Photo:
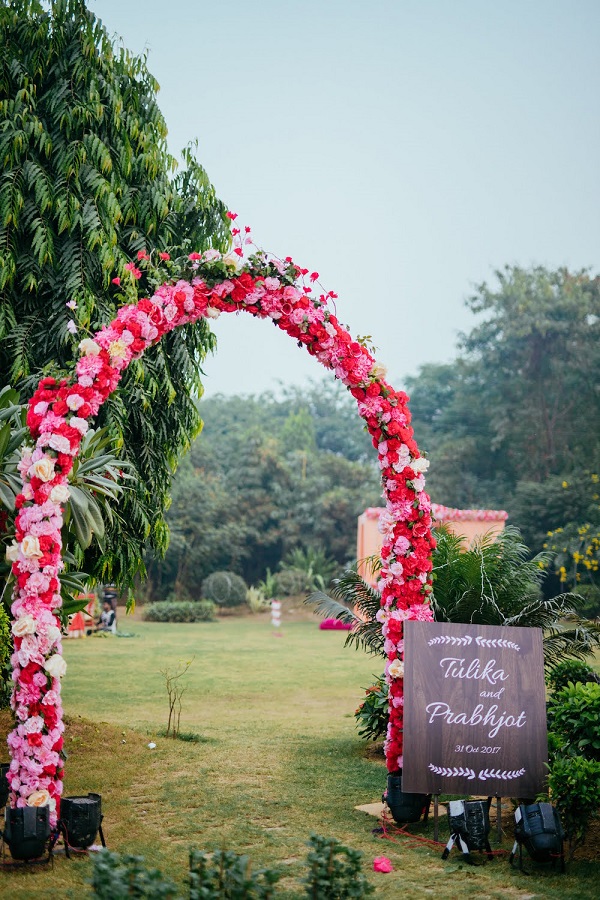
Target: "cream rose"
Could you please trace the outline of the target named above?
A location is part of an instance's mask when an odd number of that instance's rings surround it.
[[[52,656],[45,662],[44,667],[50,676],[54,678],[62,678],[66,672],[67,665],[62,656],[57,653]]]
[[[50,793],[46,790],[37,790],[31,793],[26,801],[28,806],[33,807],[41,807],[49,805],[50,799]]]
[[[223,261],[227,266],[236,270],[240,269],[243,264],[242,258],[238,255],[234,253],[224,255]]]
[[[404,678],[404,663],[400,660],[396,658],[389,666],[388,671],[389,675],[393,678]]]
[[[13,622],[11,630],[15,637],[23,637],[23,636],[35,633],[35,621],[32,615],[24,615]]]
[[[369,373],[371,377],[378,379],[384,379],[387,374],[387,368],[383,365],[375,361]]]
[[[206,310],[206,317],[216,319],[220,316],[221,312],[220,310],[214,307],[209,306]]]
[[[40,558],[43,554],[39,542],[38,537],[34,535],[26,535],[21,544],[21,551],[26,558]]]
[[[97,356],[100,352],[101,348],[95,341],[89,338],[85,338],[79,343],[79,347],[81,355],[88,356]]]
[[[120,339],[117,339],[109,344],[108,351],[111,359],[125,359],[129,352],[126,344]]]
[[[40,479],[43,482],[49,482],[54,478],[55,472],[55,465],[54,460],[47,456],[44,456],[35,462],[32,467],[33,475]]]
[[[410,467],[417,473],[422,473],[426,472],[430,464],[429,460],[422,457],[416,458],[418,459],[413,459],[410,463]]]
[[[60,484],[53,487],[50,493],[50,500],[54,503],[61,504],[66,502],[69,498],[70,494],[69,490],[67,486],[63,484]]]
[[[18,559],[19,549],[19,545],[14,541],[6,548],[6,560],[11,563],[16,561]]]

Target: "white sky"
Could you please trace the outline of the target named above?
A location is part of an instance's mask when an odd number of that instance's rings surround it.
[[[149,67],[161,85],[159,101],[169,128],[169,147],[175,155],[191,139],[199,139],[199,156],[220,196],[250,226],[259,245],[320,272],[323,286],[339,293],[338,314],[355,335],[371,334],[396,388],[424,362],[446,362],[454,357],[457,332],[470,329],[474,320],[463,304],[473,284],[493,278],[493,269],[509,264],[600,268],[599,160],[600,4],[595,0],[304,0],[256,0],[244,3],[209,0],[88,0],[91,8],[134,52],[149,51]],[[207,393],[252,393],[321,376],[320,366],[268,323],[242,316],[223,316],[215,325],[220,350],[205,364]]]

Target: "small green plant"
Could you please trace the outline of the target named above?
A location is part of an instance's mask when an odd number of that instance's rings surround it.
[[[151,900],[174,900],[178,897],[176,884],[165,878],[159,870],[145,868],[143,856],[121,855],[104,849],[95,856],[92,880],[93,895],[102,900],[128,900],[132,897],[143,898],[151,898]]]
[[[575,684],[579,682],[584,683],[595,682],[600,684],[600,678],[596,672],[588,665],[583,662],[576,660],[564,660],[551,670],[547,675],[546,682],[550,691],[555,692],[559,691],[570,683]]]
[[[293,569],[303,573],[306,577],[307,591],[324,590],[331,580],[338,566],[335,560],[330,557],[321,549],[316,550],[312,548],[296,548],[285,555],[281,565],[281,569]]]
[[[549,732],[554,736],[554,743],[562,756],[583,756],[600,762],[600,683],[570,683],[552,696],[549,702],[547,711]]]
[[[226,571],[217,571],[208,576],[204,581],[202,585],[202,596],[212,601],[220,607],[234,607],[239,606],[245,603],[248,587],[243,579],[235,573]]]
[[[190,872],[189,880],[190,886],[190,900],[268,900],[274,896],[274,887],[281,877],[280,873],[272,869],[265,869],[252,872],[250,862],[247,856],[241,856],[232,851],[216,850],[211,854],[192,849],[189,856]]]
[[[253,587],[248,588],[246,599],[251,612],[256,614],[264,611],[270,609],[270,602],[259,588]]]
[[[194,660],[191,660],[180,664],[180,667],[174,671],[168,668],[160,670],[160,674],[164,677],[168,700],[169,710],[168,721],[165,736],[177,739],[180,733],[180,721],[182,709],[182,697],[187,687],[181,683],[181,679],[186,673]]]
[[[264,579],[259,582],[258,588],[264,595],[267,600],[273,599],[277,594],[277,576],[267,567],[266,573]]]
[[[216,618],[216,605],[211,600],[201,600],[197,602],[170,602],[166,601],[150,604],[144,608],[144,620],[152,622],[214,622]]]
[[[306,895],[314,900],[345,900],[345,898],[364,898],[375,891],[362,873],[362,853],[351,849],[343,845],[335,838],[326,838],[312,832],[308,844],[310,849],[307,858],[309,873],[303,881]]]
[[[356,710],[354,714],[359,736],[367,740],[375,741],[385,736],[389,719],[388,700],[388,686],[383,676],[379,676],[373,685],[365,690],[366,697]]]
[[[569,859],[573,857],[575,850],[584,843],[590,821],[598,816],[598,799],[600,795],[600,761],[574,756],[559,758],[552,763],[548,779],[548,785],[552,801],[556,804],[566,835],[569,848]]]

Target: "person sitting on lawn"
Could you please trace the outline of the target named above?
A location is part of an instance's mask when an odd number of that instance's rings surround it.
[[[109,600],[105,600],[103,604],[103,610],[97,623],[95,630],[113,633],[116,633],[116,614]]]

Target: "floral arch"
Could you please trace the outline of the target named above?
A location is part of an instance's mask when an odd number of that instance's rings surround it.
[[[388,770],[402,768],[403,720],[403,621],[409,619],[432,620],[429,602],[432,548],[430,501],[424,489],[424,474],[428,465],[414,441],[405,393],[393,389],[385,380],[385,372],[364,344],[355,340],[339,322],[331,306],[337,295],[316,292],[318,275],[296,265],[290,257],[281,260],[257,251],[245,260],[243,247],[251,240],[233,227],[234,251],[226,257],[214,250],[190,254],[185,261],[171,262],[167,254],[138,253],[138,262],[126,266],[131,289],[141,275],[140,265],[148,267],[160,286],[151,297],[122,306],[113,322],[79,344],[79,357],[72,377],[59,383],[52,378],[43,378],[29,403],[27,422],[35,445],[24,448],[19,467],[24,486],[17,498],[16,541],[8,551],[16,581],[12,607],[14,644],[12,705],[18,723],[7,739],[12,758],[8,775],[12,807],[50,805],[52,825],[56,824],[62,790],[63,762],[63,725],[60,685],[67,666],[62,656],[60,623],[55,611],[61,606],[59,575],[63,566],[61,536],[63,506],[69,498],[68,477],[83,436],[104,402],[116,388],[127,365],[174,328],[223,313],[243,310],[260,319],[270,319],[341,380],[355,399],[378,453],[386,508],[382,521],[384,537],[379,585],[383,604],[378,616],[385,637],[386,671],[390,695],[390,717],[385,748]]]

